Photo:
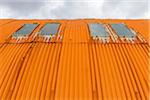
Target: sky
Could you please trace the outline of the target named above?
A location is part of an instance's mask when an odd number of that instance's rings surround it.
[[[148,0],[0,0],[0,18],[9,18],[28,19],[68,19],[87,18],[93,18],[112,19],[148,19],[150,18],[149,13],[150,13],[148,5],[150,6]]]

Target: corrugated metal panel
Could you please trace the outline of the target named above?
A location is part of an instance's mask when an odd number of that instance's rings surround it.
[[[4,25],[8,24],[16,20],[10,19],[0,19],[0,27]]]
[[[110,43],[106,43],[106,44],[95,42],[90,39],[89,31],[85,22],[80,20],[75,21],[68,21],[65,28],[61,33],[64,37],[62,42],[51,43],[37,42],[11,44],[6,43],[1,45],[0,50],[0,98],[3,99],[42,99],[57,99],[55,100],[62,99],[60,100],[68,99],[72,100],[73,99],[97,100],[104,99],[148,99],[148,96],[150,87],[148,75],[149,75],[149,45],[146,43],[141,44],[137,43],[132,44],[128,43],[127,44],[117,43],[114,44]]]
[[[87,42],[90,40],[90,36],[89,31],[87,25],[84,21],[76,20],[74,21],[69,21],[67,22],[66,27],[64,31],[63,42],[68,43],[69,42],[74,43],[78,42],[76,43]]]

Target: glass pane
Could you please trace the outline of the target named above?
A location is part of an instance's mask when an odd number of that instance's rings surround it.
[[[125,37],[130,38],[136,37],[135,36],[135,34],[131,32],[131,30],[127,28],[124,24],[120,23],[121,24],[111,24],[111,26],[114,30],[121,38],[125,36]]]
[[[52,34],[53,35],[57,33],[58,29],[60,24],[58,23],[47,23],[47,25],[46,23],[42,29],[41,28],[40,34],[43,35],[48,35]]]
[[[32,33],[32,31],[39,25],[37,24],[24,24],[23,27],[13,34],[13,36],[25,36],[31,33]]]
[[[95,23],[91,23],[93,24],[89,24],[90,31],[93,37],[94,36],[106,37],[110,36],[109,35],[106,31],[103,25],[101,24]]]

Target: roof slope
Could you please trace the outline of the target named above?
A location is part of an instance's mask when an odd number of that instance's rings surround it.
[[[54,99],[58,100],[71,99],[81,99],[90,100],[111,99],[148,99],[148,96],[150,87],[150,83],[148,75],[150,74],[149,65],[149,43],[100,43],[96,41],[91,40],[88,28],[87,27],[87,23],[92,22],[115,23],[123,22],[137,31],[148,41],[149,39],[148,24],[148,20],[92,20],[8,20],[6,21],[0,20],[0,86],[0,98],[5,99],[32,99]],[[17,43],[11,43],[7,42],[7,40],[11,34],[15,32],[23,23],[32,23],[37,22],[41,24],[41,27],[46,22],[60,22],[62,25],[60,32],[63,36],[62,42],[42,42],[33,40],[33,41]],[[37,28],[35,31],[40,30]]]

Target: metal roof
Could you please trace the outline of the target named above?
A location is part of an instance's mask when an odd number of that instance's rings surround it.
[[[77,100],[79,99],[90,100],[113,99],[148,99],[150,86],[148,77],[149,73],[149,39],[148,27],[147,20],[98,20],[93,19],[85,20],[78,19],[80,20],[14,20],[10,20],[3,22],[3,20],[0,20],[0,83],[0,98],[2,99],[43,99],[51,99],[62,100],[73,99]],[[119,23],[123,22],[136,31],[146,42],[139,42],[130,42],[102,43],[97,40],[93,40],[90,35],[87,24],[91,22],[104,23],[108,24],[111,23]],[[61,23],[58,33],[62,37],[61,41],[57,41],[56,36],[49,42],[45,42],[43,37],[38,37],[38,39],[36,34],[42,27],[46,22],[57,22]],[[36,22],[40,24],[40,25],[32,34],[28,39],[24,39],[18,43],[15,39],[11,39],[11,35],[21,26],[25,23],[34,23]]]

